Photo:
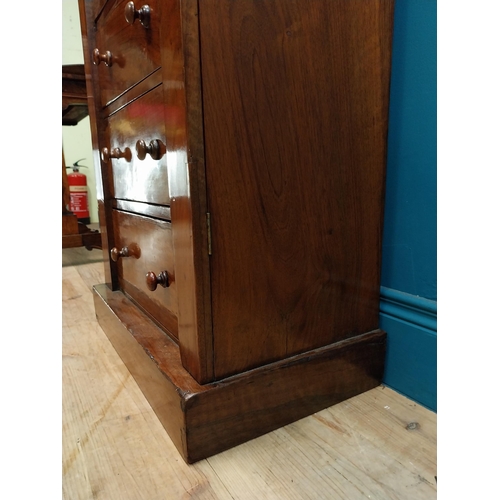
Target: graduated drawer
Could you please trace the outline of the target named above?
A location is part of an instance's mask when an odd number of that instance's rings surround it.
[[[140,18],[136,18],[132,24],[127,23],[126,12],[130,4],[129,0],[122,0],[118,2],[108,2],[101,15],[97,20],[96,45],[93,49],[93,62],[98,65],[99,81],[102,107],[104,107],[125,91],[151,74],[161,66],[159,34],[159,18],[156,0],[147,0],[143,2],[134,2],[134,7],[138,11],[142,8],[149,7],[149,21],[146,28],[141,22]]]
[[[113,210],[114,241],[115,247],[110,251],[112,260],[117,261],[120,288],[148,313],[175,338],[178,339],[178,310],[171,228],[171,224],[167,221],[121,211]],[[159,282],[153,292],[148,285],[152,285],[152,278],[156,277],[160,282],[162,275],[168,276],[168,283],[166,288]]]
[[[113,181],[113,198],[165,205],[170,205],[166,156],[164,112],[162,102],[162,84],[120,109],[108,117],[108,133],[109,141],[107,148],[115,157],[107,158],[101,149],[101,155],[111,168]],[[161,147],[157,155],[146,153],[144,158],[137,146],[138,140],[149,146],[153,142]],[[117,149],[121,150],[119,154],[113,151]]]

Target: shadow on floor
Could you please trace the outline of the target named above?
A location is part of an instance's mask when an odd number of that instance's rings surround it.
[[[103,262],[103,254],[102,250],[98,249],[87,250],[85,247],[79,247],[77,248],[70,248],[62,249],[62,267],[82,265],[90,263],[99,262]]]
[[[102,250],[96,249],[88,250],[84,247],[78,247],[74,248],[62,248],[62,267],[74,266],[97,262],[103,262],[103,254]],[[92,230],[99,230],[99,223],[91,223],[86,226]]]

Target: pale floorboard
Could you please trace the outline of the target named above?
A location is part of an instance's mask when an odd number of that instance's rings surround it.
[[[102,261],[71,266],[71,255],[66,251],[66,265],[62,268],[63,286],[63,373],[62,483],[64,500],[80,500],[233,499],[346,499],[415,500],[436,498],[436,414],[389,389],[381,386],[273,432],[193,465],[185,464],[152,410],[95,319],[91,286],[104,281]],[[91,260],[100,257],[94,253]]]

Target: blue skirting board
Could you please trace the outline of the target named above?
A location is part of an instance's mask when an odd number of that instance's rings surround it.
[[[387,349],[385,373],[383,383],[389,387],[432,410],[437,412],[437,302],[381,286],[380,317],[380,328],[387,332]]]

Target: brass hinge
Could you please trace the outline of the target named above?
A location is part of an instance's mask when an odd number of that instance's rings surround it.
[[[211,215],[208,211],[206,214],[207,220],[207,228],[208,248],[208,255],[212,255],[212,245],[211,226]]]

